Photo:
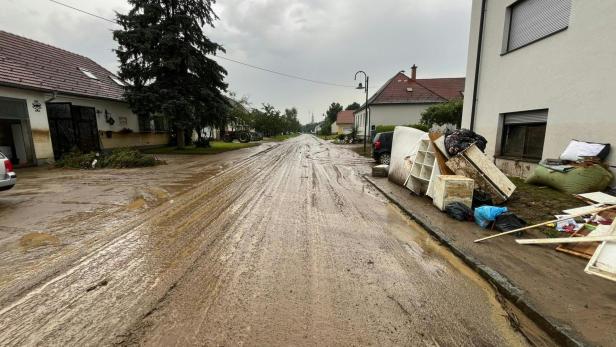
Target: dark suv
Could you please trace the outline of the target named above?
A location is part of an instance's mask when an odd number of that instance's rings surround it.
[[[375,160],[381,164],[390,164],[392,143],[393,141],[393,132],[384,132],[382,133],[377,133],[374,138],[372,145],[372,156]]]

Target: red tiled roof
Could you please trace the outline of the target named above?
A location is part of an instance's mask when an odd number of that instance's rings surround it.
[[[336,124],[354,124],[354,113],[351,109],[346,111],[342,111],[337,114]]]
[[[411,104],[434,103],[444,102],[458,98],[462,98],[465,84],[465,78],[449,78],[419,79],[413,80],[400,71],[377,91],[369,100],[369,104]]]
[[[117,100],[123,100],[124,89],[109,78],[113,74],[90,59],[86,57],[46,44],[0,30],[0,84],[47,91],[54,91],[67,94]],[[98,80],[87,77],[79,68],[87,69],[96,76]]]

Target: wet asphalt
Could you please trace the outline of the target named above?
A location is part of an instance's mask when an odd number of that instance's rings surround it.
[[[142,209],[132,217],[119,213],[102,218],[100,224],[72,222],[70,227],[99,235],[79,244],[78,251],[56,247],[43,255],[59,260],[53,272],[39,277],[40,267],[32,267],[32,275],[21,270],[19,280],[11,280],[7,270],[0,285],[0,345],[143,345],[166,346],[206,345],[372,345],[483,346],[526,345],[524,338],[510,327],[505,313],[494,296],[493,289],[386,200],[361,177],[368,172],[370,161],[348,150],[306,134],[284,142],[234,154],[240,158],[195,182],[193,186],[172,197]]]

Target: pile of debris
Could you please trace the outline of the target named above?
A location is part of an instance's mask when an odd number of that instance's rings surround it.
[[[444,134],[423,132],[413,128],[396,127],[394,132],[390,167],[379,166],[372,172],[376,176],[384,176],[388,171],[390,181],[406,187],[415,194],[428,196],[436,207],[459,221],[473,221],[482,228],[501,232],[475,241],[479,242],[510,234],[521,236],[522,231],[542,226],[549,226],[569,235],[565,238],[516,240],[521,244],[559,244],[558,251],[590,259],[586,272],[616,281],[616,197],[600,192],[577,195],[592,204],[588,206],[564,211],[553,220],[529,226],[527,222],[510,212],[505,205],[516,189],[515,184],[483,153],[487,142],[485,138],[469,130],[460,129]],[[613,179],[611,172],[603,167],[600,162],[609,153],[609,145],[590,144],[573,140],[559,160],[548,160],[541,163],[527,182],[552,187],[564,192],[577,194],[585,192],[605,189]]]

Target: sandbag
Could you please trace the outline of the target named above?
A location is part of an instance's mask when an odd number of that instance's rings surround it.
[[[467,129],[457,129],[445,135],[445,147],[447,151],[450,156],[454,156],[463,151],[469,147],[474,143],[483,153],[486,147],[487,141],[483,136],[479,135],[472,131]]]
[[[526,183],[537,185],[547,186],[566,193],[575,194],[605,190],[614,178],[613,173],[602,166],[598,164],[594,164],[589,166],[580,166],[565,173],[551,170],[542,166],[537,166],[531,176],[526,179]]]
[[[482,228],[486,228],[490,223],[495,221],[498,216],[508,211],[507,207],[487,206],[482,206],[474,209],[474,214],[475,222]]]
[[[460,202],[454,202],[449,204],[445,206],[445,211],[450,217],[460,221],[468,221],[472,220],[473,216],[473,210],[464,204]]]

